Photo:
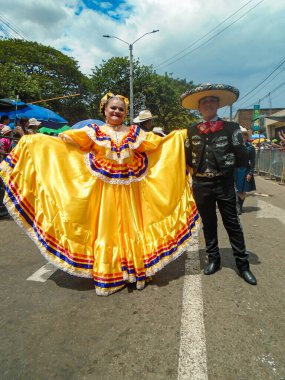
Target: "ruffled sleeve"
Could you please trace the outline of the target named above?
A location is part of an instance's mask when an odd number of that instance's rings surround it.
[[[68,130],[64,132],[59,134],[59,138],[60,138],[66,143],[73,145],[77,147],[81,150],[85,152],[87,152],[91,151],[94,144],[93,140],[89,137],[87,131],[90,130],[88,126],[84,127],[84,128],[76,130]]]
[[[178,134],[182,136],[183,140],[185,141],[187,137],[187,129],[183,129],[179,130],[176,130],[164,137],[159,136],[151,132],[146,133],[144,141],[141,143],[138,149],[138,150],[142,152],[146,151],[145,152],[157,149],[158,148],[160,144],[162,144],[167,141],[172,139],[174,135]]]

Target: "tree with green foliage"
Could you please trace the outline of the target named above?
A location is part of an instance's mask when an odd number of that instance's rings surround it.
[[[158,116],[158,119],[156,119],[155,124],[164,128],[167,133],[172,130],[185,128],[191,124],[196,119],[196,115],[181,107],[179,99],[180,99],[180,95],[193,87],[193,83],[187,83],[186,80],[174,79],[171,75],[167,73],[163,76],[153,73],[151,80],[145,90],[146,98],[146,106],[151,109],[152,113]]]
[[[128,58],[114,57],[107,61],[103,60],[101,64],[93,69],[92,74],[90,79],[92,92],[92,109],[96,117],[102,117],[99,112],[99,106],[101,98],[108,92],[112,92],[115,94],[121,94],[129,98],[130,90],[129,85],[130,71],[129,67],[130,67]],[[133,62],[134,88],[134,94],[140,93],[142,89],[146,87],[152,76],[152,69],[148,66],[140,66],[139,61],[137,60]]]
[[[82,74],[76,61],[53,48],[36,43],[15,39],[0,40],[0,98],[10,97],[15,99],[18,94],[21,100],[28,103],[40,100],[80,93],[80,96],[40,103],[44,107],[50,108],[68,120],[70,125],[80,120],[91,118],[103,119],[105,117],[99,114],[99,104],[103,95],[111,91],[129,97],[129,59],[125,57],[115,57],[103,62],[94,68],[90,77]],[[153,114],[158,116],[154,125],[161,126],[167,131],[178,128],[185,128],[192,122],[195,116],[181,107],[179,103],[179,98],[182,93],[193,87],[192,82],[172,78],[172,74],[158,75],[151,66],[145,66],[140,64],[139,60],[134,60],[133,64],[134,86],[135,116],[142,109],[149,109]]]
[[[80,72],[77,62],[73,59],[53,48],[32,42],[15,39],[0,40],[0,98],[10,97],[15,98],[17,94],[21,100],[25,102],[30,102],[78,93],[85,94],[79,97],[67,98],[50,102],[42,103],[40,105],[50,108],[65,118],[71,123],[81,120],[90,116],[88,111],[89,81],[87,77]]]
[[[167,132],[179,128],[186,128],[195,119],[195,115],[182,108],[179,103],[179,98],[182,93],[193,87],[193,82],[187,83],[186,80],[173,79],[171,75],[166,74],[162,76],[156,73],[151,66],[141,66],[138,59],[133,62],[134,88],[134,101],[140,96],[145,100],[141,104],[142,109],[136,109],[137,113],[144,108],[146,108],[159,117],[155,120],[155,126],[162,126]],[[104,118],[99,112],[99,103],[103,95],[109,92],[117,93],[129,97],[129,60],[126,56],[122,58],[114,57],[107,61],[103,61],[102,64],[94,68],[90,79],[92,92],[92,109],[94,118]]]

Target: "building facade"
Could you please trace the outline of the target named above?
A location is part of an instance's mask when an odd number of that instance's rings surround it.
[[[254,113],[253,109],[238,109],[233,119],[233,121],[237,122],[237,123],[245,128],[250,129],[252,129],[254,124],[255,124],[253,119],[254,115]],[[282,110],[284,109],[282,108],[262,108],[258,111],[260,112],[260,116],[269,116],[273,114]],[[263,120],[260,124],[261,126],[264,125],[264,118]]]

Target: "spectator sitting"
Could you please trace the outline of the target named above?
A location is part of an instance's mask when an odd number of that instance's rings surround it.
[[[14,137],[19,138],[20,138],[25,135],[29,134],[28,130],[29,124],[29,120],[27,117],[23,117],[18,121],[17,125],[14,130]]]
[[[153,116],[151,112],[148,110],[144,110],[138,113],[140,114],[133,120],[134,123],[139,125],[145,132],[149,132],[153,130],[152,121],[153,119],[157,117],[158,116]]]
[[[8,125],[10,120],[9,121],[9,116],[7,115],[2,115],[0,119],[0,130],[1,132],[2,128]]]
[[[34,134],[38,132],[38,129],[41,124],[42,123],[35,118],[30,118],[29,121],[29,126],[27,130],[29,134]]]

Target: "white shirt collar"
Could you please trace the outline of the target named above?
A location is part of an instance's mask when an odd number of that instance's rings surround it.
[[[215,117],[210,120],[211,121],[217,121],[219,117],[218,116],[217,114]],[[203,119],[203,122],[205,122],[207,121]]]

